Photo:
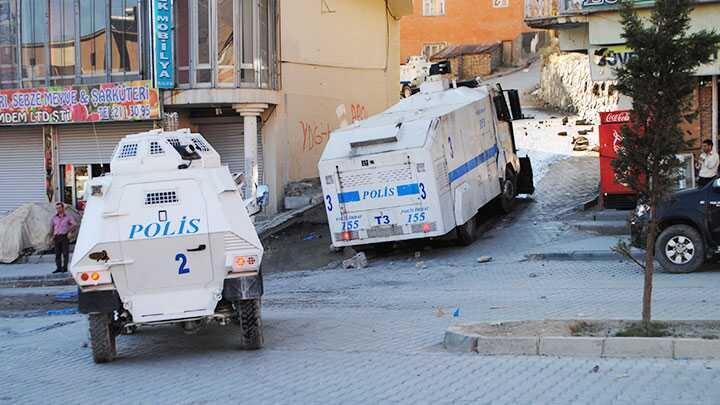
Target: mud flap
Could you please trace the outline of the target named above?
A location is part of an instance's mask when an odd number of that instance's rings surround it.
[[[263,281],[261,273],[256,275],[236,277],[227,279],[224,280],[224,285],[222,294],[224,299],[231,301],[254,299],[257,299],[261,297],[263,293]]]
[[[83,292],[78,287],[78,309],[81,314],[100,313],[111,313],[114,311],[122,309],[122,303],[116,290],[103,290]]]
[[[520,194],[533,194],[535,190],[533,179],[533,172],[531,163],[530,158],[526,156],[526,157],[519,157],[520,165],[520,172],[517,181],[517,192]]]

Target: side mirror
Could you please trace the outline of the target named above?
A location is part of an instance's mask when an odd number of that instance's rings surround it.
[[[713,182],[712,187],[714,191],[720,191],[720,178],[716,178]]]
[[[257,188],[256,192],[257,196],[256,198],[257,204],[258,206],[263,207],[268,204],[269,196],[269,187],[266,185],[258,185]]]

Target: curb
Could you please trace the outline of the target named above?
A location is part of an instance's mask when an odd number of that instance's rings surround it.
[[[586,251],[557,252],[537,253],[525,255],[526,260],[531,261],[598,261],[623,260],[627,260],[626,258],[616,252],[604,250],[599,250],[595,251],[590,250]],[[636,259],[641,261],[644,257],[643,252],[639,251],[633,251],[632,256]]]
[[[551,356],[564,357],[636,358],[661,358],[681,360],[708,359],[720,359],[720,340],[713,340],[694,338],[653,338],[631,337],[573,337],[551,336],[509,337],[491,337],[462,333],[454,326],[446,330],[443,345],[449,352],[473,353],[485,356],[492,355]]]
[[[50,275],[36,276],[4,277],[0,277],[0,288],[29,288],[44,287],[63,286],[76,285],[75,280],[68,274],[48,274]]]

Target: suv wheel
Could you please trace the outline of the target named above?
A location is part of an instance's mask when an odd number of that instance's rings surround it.
[[[701,267],[704,261],[705,251],[704,243],[702,237],[693,227],[686,225],[674,225],[665,229],[656,240],[655,247],[655,255],[662,268],[671,273],[689,273],[695,271]]]
[[[261,315],[261,303],[260,299],[254,299],[250,300],[240,300],[235,302],[241,335],[240,344],[241,348],[245,350],[256,350],[262,348],[263,344],[262,322]]]

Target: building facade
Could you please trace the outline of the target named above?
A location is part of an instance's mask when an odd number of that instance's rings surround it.
[[[598,82],[612,82],[615,78],[615,68],[624,64],[628,60],[635,57],[633,50],[627,47],[621,35],[623,30],[619,13],[620,3],[613,0],[585,0],[581,2],[566,0],[526,0],[525,21],[530,27],[557,30],[560,50],[568,52],[575,52],[587,55],[588,67],[592,80]],[[690,151],[698,151],[702,140],[711,139],[717,146],[718,138],[718,106],[720,102],[718,91],[718,77],[720,73],[720,48],[711,63],[699,67],[695,73],[695,90],[692,96],[692,109],[686,113],[697,113],[697,119],[683,127],[686,140],[693,141],[694,146]],[[691,31],[705,29],[720,30],[720,3],[716,0],[699,0],[693,5],[694,9],[691,14]],[[640,15],[646,17],[650,15],[653,1],[635,1]]]
[[[64,201],[82,209],[85,180],[108,171],[111,156],[116,142],[126,134],[170,125],[201,132],[213,145],[232,172],[245,172],[248,187],[266,183],[271,189],[270,213],[282,208],[284,186],[290,181],[317,176],[317,162],[331,130],[380,111],[397,100],[399,92],[399,68],[395,62],[399,57],[399,18],[411,12],[411,0],[331,0],[253,0],[0,0],[0,154],[0,188],[11,191],[0,194],[0,215],[26,202]]]
[[[401,20],[401,64],[410,56],[423,54],[428,58],[448,45],[472,45],[502,43],[506,56],[511,56],[515,45],[517,54],[525,41],[528,48],[534,37],[533,30],[524,23],[523,16],[524,4],[517,0],[416,0],[414,4],[413,14]],[[505,57],[509,65],[511,57]]]

